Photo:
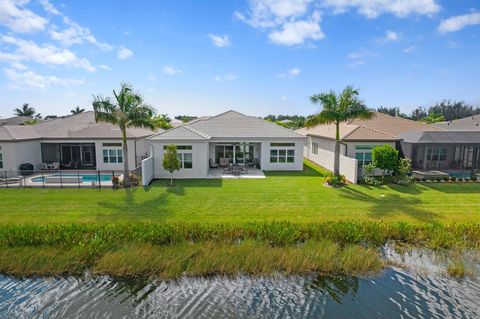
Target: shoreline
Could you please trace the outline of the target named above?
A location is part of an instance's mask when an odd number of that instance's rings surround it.
[[[480,249],[480,223],[458,223],[449,225],[431,224],[414,225],[406,223],[366,222],[343,221],[312,224],[294,224],[286,222],[231,224],[176,224],[84,225],[78,224],[56,225],[0,225],[0,273],[16,276],[78,274],[89,271],[95,274],[103,274],[124,277],[154,277],[169,279],[185,276],[232,275],[269,275],[277,273],[291,275],[312,273],[352,275],[366,275],[378,272],[389,265],[382,257],[381,248],[388,243],[399,243],[398,247],[423,248],[446,253],[452,261],[448,272],[455,277],[469,275],[462,257],[462,251]]]

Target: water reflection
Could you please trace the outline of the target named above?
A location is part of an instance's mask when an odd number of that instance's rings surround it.
[[[480,282],[471,278],[460,281],[440,276],[421,276],[398,269],[388,269],[379,276],[371,279],[343,276],[303,276],[264,278],[238,277],[186,278],[170,282],[129,279],[114,279],[107,276],[93,277],[87,275],[83,278],[66,277],[62,278],[27,278],[21,279],[0,275],[0,318],[186,318],[395,318],[480,318]]]

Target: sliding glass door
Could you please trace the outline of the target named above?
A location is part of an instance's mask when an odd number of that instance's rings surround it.
[[[236,144],[219,144],[215,145],[215,162],[220,163],[220,158],[228,158],[230,163],[234,163],[245,164],[249,162],[253,159],[254,148],[253,144],[243,143]]]

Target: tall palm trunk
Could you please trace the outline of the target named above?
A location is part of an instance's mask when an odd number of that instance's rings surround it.
[[[128,155],[128,149],[126,132],[126,128],[122,126],[121,132],[122,130],[122,137],[123,157],[123,164],[124,186],[129,188],[130,184],[129,168]]]
[[[336,122],[336,136],[334,152],[334,174],[335,176],[339,176],[340,174],[339,170],[340,160],[340,143],[339,122]]]

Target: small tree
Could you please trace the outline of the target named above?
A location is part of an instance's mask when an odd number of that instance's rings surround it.
[[[180,162],[178,158],[176,147],[175,145],[171,144],[167,145],[162,164],[165,170],[167,170],[171,175],[170,187],[171,186],[173,186],[173,173],[178,170],[180,169]]]
[[[385,145],[376,146],[372,151],[372,159],[374,166],[383,170],[382,175],[382,180],[384,180],[384,177],[387,172],[393,172],[397,169],[399,153],[396,149],[386,143]]]

